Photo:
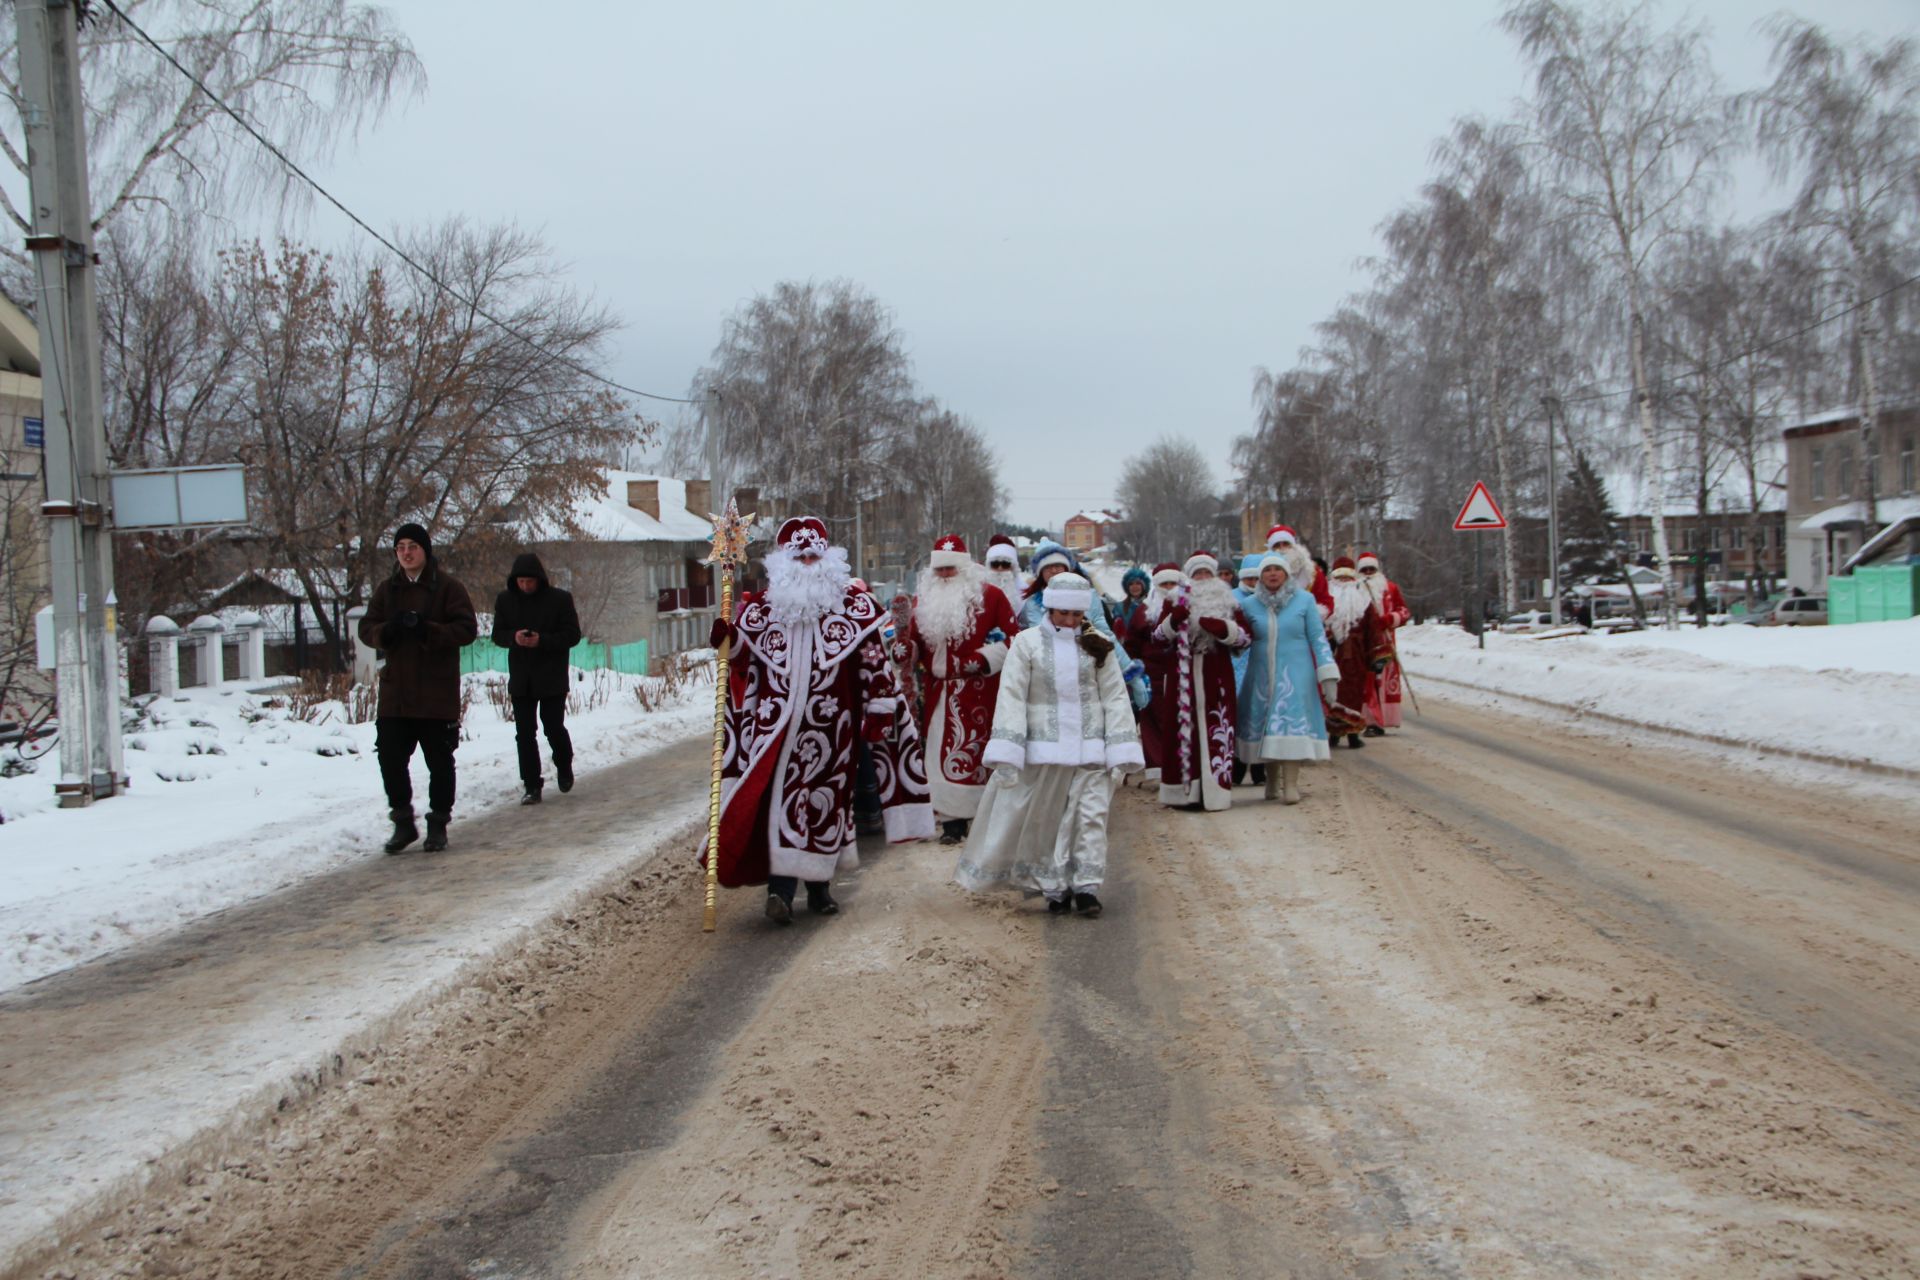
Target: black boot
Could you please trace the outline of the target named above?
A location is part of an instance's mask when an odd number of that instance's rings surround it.
[[[809,912],[813,914],[825,916],[837,914],[840,906],[831,896],[829,883],[823,882],[805,882],[806,895]]]
[[[1348,734],[1347,738],[1349,749],[1361,749],[1364,745],[1362,738],[1359,734]]]
[[[939,843],[943,845],[954,845],[964,843],[968,835],[969,823],[966,819],[943,820]]]
[[[434,852],[443,851],[448,848],[447,829],[449,819],[448,815],[438,815],[430,813],[427,817],[427,834],[422,846],[423,851]]]
[[[1340,744],[1340,735],[1336,732],[1329,732],[1329,749],[1337,749]]]
[[[1071,903],[1065,898],[1047,898],[1047,911],[1053,915],[1064,915],[1071,911]]]
[[[1385,737],[1385,731],[1381,726],[1371,725],[1364,730],[1364,736],[1370,738]]]
[[[394,831],[383,847],[387,854],[398,854],[419,839],[419,832],[413,813],[394,811],[391,815],[394,825]]]
[[[542,786],[536,785],[526,790],[520,803],[524,806],[529,805],[536,805],[542,803]]]
[[[563,761],[555,759],[556,780],[559,791],[564,794],[570,792],[574,783],[574,776],[571,759]]]
[[[768,919],[783,925],[790,924],[793,918],[792,899],[796,883],[792,877],[771,876],[768,883],[768,894],[764,908],[764,913]]]
[[[1252,782],[1257,785],[1264,785],[1267,774],[1267,767],[1265,763],[1253,763],[1249,769],[1249,775]]]
[[[1102,905],[1097,897],[1089,892],[1076,892],[1073,896],[1074,905],[1081,915],[1090,918],[1099,916],[1102,911]]]

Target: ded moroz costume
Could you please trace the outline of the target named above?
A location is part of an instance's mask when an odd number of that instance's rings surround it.
[[[735,639],[725,714],[718,866],[719,883],[731,887],[768,884],[768,917],[787,922],[797,881],[807,882],[809,906],[820,914],[838,910],[827,888],[834,873],[858,866],[852,801],[859,740],[870,742],[886,836],[891,842],[932,836],[932,817],[918,731],[901,704],[899,688],[880,640],[884,612],[871,594],[853,587],[844,549],[831,546],[823,522],[809,517],[787,520],[766,560],[768,588],[764,595],[743,597],[732,623],[716,620],[713,640]]]
[[[1328,701],[1326,712],[1330,743],[1345,735],[1351,748],[1359,748],[1365,724],[1364,708],[1370,695],[1376,664],[1382,663],[1388,652],[1370,593],[1358,579],[1353,559],[1343,556],[1336,559],[1330,573],[1332,606],[1326,625],[1340,674],[1336,701]]]
[[[1022,604],[1027,582],[1019,569],[1018,550],[1011,538],[1004,534],[995,534],[991,538],[984,557],[986,583],[1000,589],[1011,607],[1017,611]]]
[[[1160,796],[1162,803],[1175,806],[1198,805],[1210,811],[1231,807],[1235,730],[1235,702],[1231,654],[1248,643],[1247,627],[1227,583],[1217,577],[1217,560],[1204,550],[1188,558],[1181,570],[1189,585],[1157,600],[1161,606],[1149,632],[1151,643],[1172,668],[1169,704],[1159,709],[1162,734]]]
[[[1149,590],[1138,609],[1129,614],[1125,639],[1129,651],[1139,654],[1151,696],[1136,713],[1149,782],[1160,781],[1163,749],[1173,731],[1164,718],[1177,710],[1178,694],[1177,667],[1174,646],[1155,643],[1151,631],[1175,593],[1185,588],[1185,579],[1178,564],[1166,561],[1156,566],[1149,578]]]
[[[927,689],[923,738],[934,813],[944,824],[943,842],[956,843],[966,835],[966,823],[974,817],[988,778],[982,756],[989,738],[1000,675],[1012,636],[1019,628],[1005,594],[984,582],[984,570],[970,558],[963,538],[950,534],[935,541],[929,567],[920,574],[911,631],[915,665],[924,676]]]
[[[1383,635],[1386,653],[1385,664],[1376,677],[1366,706],[1367,736],[1383,736],[1385,729],[1400,727],[1402,723],[1403,677],[1397,654],[1396,630],[1411,621],[1411,613],[1399,588],[1386,577],[1375,554],[1368,552],[1358,557],[1356,564],[1361,580],[1374,601],[1377,622]]]
[[[1046,614],[1014,638],[1002,676],[986,758],[994,770],[956,870],[956,881],[973,892],[1002,887],[1043,894],[1056,914],[1076,905],[1084,915],[1098,915],[1107,854],[1107,821],[1116,775],[1141,769],[1143,760],[1132,711],[1119,671],[1117,646],[1084,620],[1098,604],[1089,581],[1077,574],[1059,574],[1043,591]]]

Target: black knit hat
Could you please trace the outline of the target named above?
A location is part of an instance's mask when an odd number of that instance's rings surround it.
[[[431,555],[432,547],[428,531],[421,524],[409,522],[400,526],[395,530],[393,540],[395,544],[402,540],[412,540]]]

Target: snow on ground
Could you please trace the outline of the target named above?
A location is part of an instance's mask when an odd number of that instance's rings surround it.
[[[232,685],[184,691],[176,700],[138,699],[125,720],[129,793],[81,810],[59,811],[52,796],[58,752],[34,762],[34,772],[0,778],[0,991],[30,981],[355,860],[377,857],[389,831],[370,722],[350,725],[340,702],[323,702],[298,719],[285,690],[257,695]],[[658,679],[598,671],[578,673],[568,720],[580,769],[589,770],[684,737],[711,722],[713,689],[709,680],[685,680],[672,692]],[[451,837],[488,806],[515,799],[520,791],[513,727],[490,693],[504,697],[504,674],[465,676],[471,701],[457,758],[457,795]],[[415,754],[415,809],[425,813],[426,767]]]
[[[1833,627],[1767,628],[1736,626],[1613,634],[1542,636],[1488,633],[1484,653],[1471,635],[1456,627],[1436,624],[1401,629],[1399,650],[1416,693],[1423,675],[1493,693],[1543,700],[1576,713],[1591,712],[1771,753],[1799,753],[1920,772],[1920,619]]]

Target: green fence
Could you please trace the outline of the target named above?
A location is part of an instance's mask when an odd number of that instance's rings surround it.
[[[628,675],[644,675],[648,668],[648,644],[645,640],[622,645],[583,641],[570,650],[568,657],[571,666],[585,670],[605,669]],[[461,674],[487,672],[507,672],[509,650],[492,642],[490,638],[482,637],[461,650]]]

